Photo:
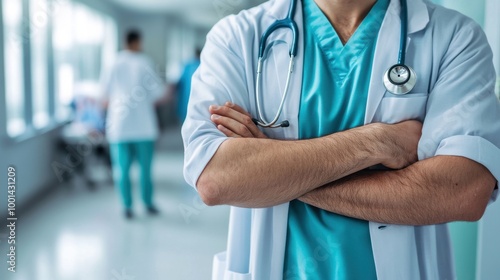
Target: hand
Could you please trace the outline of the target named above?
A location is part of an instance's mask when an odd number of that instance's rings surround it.
[[[382,151],[384,160],[382,162],[383,165],[392,169],[401,169],[415,163],[418,159],[417,149],[419,140],[420,140],[422,129],[422,124],[418,121],[410,120],[391,125],[383,125],[382,133],[384,134],[383,139],[383,146]]]
[[[211,119],[217,126],[217,128],[227,136],[230,137],[257,138],[267,138],[267,136],[261,131],[253,121],[251,115],[239,106],[230,102],[226,102],[223,106],[218,106],[214,105],[210,106],[209,111],[211,115]]]

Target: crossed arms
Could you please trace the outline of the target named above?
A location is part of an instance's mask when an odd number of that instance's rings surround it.
[[[209,110],[218,129],[230,138],[223,142],[201,174],[196,184],[203,201],[209,205],[227,204],[244,207],[269,207],[297,199],[325,210],[355,218],[393,224],[424,225],[460,220],[472,221],[480,219],[483,214],[496,183],[495,178],[483,165],[463,157],[439,156],[417,162],[417,146],[421,131],[421,124],[415,121],[408,121],[393,125],[381,124],[372,124],[311,140],[287,141],[268,139],[253,123],[249,114],[237,105],[228,103],[223,106],[211,106]],[[396,170],[386,171],[366,171],[365,169],[379,163]]]

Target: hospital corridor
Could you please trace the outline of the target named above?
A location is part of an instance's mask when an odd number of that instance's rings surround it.
[[[55,186],[48,193],[40,194],[32,204],[23,207],[19,215],[16,239],[19,245],[16,252],[19,257],[17,264],[18,269],[13,275],[4,268],[1,272],[1,279],[142,279],[206,279],[211,272],[211,263],[212,255],[222,250],[226,242],[228,211],[227,206],[210,209],[202,203],[192,188],[186,185],[182,176],[182,145],[177,128],[166,131],[157,147],[158,153],[154,161],[155,187],[155,198],[161,213],[157,216],[148,216],[140,204],[135,207],[136,217],[132,220],[123,220],[113,185],[109,180],[109,170],[96,169],[95,173],[102,178],[101,182],[90,191],[82,178]],[[2,232],[2,253],[7,251],[7,236]],[[132,171],[132,179],[139,177],[136,169]],[[24,172],[19,168],[19,177]]]
[[[335,91],[352,82],[352,91],[367,91],[366,101],[336,97],[334,104],[349,104],[348,110],[334,106],[360,123],[351,127],[339,125],[338,132],[363,125],[365,110],[353,111],[354,104],[369,107],[375,91],[363,86],[362,81],[371,79],[348,78],[353,73],[365,73],[368,58],[378,62],[380,49],[374,41],[368,45],[373,50],[366,55],[354,48],[376,39],[380,28],[411,39],[392,42],[382,30],[378,36],[393,45],[390,60],[374,85],[386,88],[379,107],[386,110],[386,115],[375,110],[370,113],[376,122],[399,123],[398,111],[424,124],[431,116],[429,90],[419,83],[430,80],[421,73],[433,63],[422,62],[440,51],[417,44],[425,38],[414,26],[423,29],[435,23],[410,7],[427,7],[452,15],[436,5],[463,13],[477,27],[469,35],[482,35],[492,48],[492,66],[488,81],[476,80],[474,82],[488,84],[496,97],[487,105],[482,94],[448,110],[456,115],[444,115],[442,122],[454,122],[448,128],[471,123],[469,116],[478,103],[487,108],[500,98],[500,0],[374,0],[355,34],[346,39],[340,29],[316,27],[335,22],[320,4],[339,0],[0,0],[0,280],[359,280],[351,275],[364,275],[361,279],[448,279],[444,271],[449,269],[457,280],[500,280],[500,203],[494,201],[499,193],[500,157],[494,142],[485,144],[481,160],[475,160],[473,151],[462,154],[489,168],[492,177],[498,180],[484,215],[478,221],[441,223],[426,226],[403,226],[404,223],[332,220],[325,213],[312,217],[314,211],[300,212],[301,195],[278,203],[252,201],[245,191],[239,197],[249,198],[242,203],[235,194],[229,204],[213,196],[226,194],[206,181],[231,177],[223,168],[208,175],[209,166],[228,166],[229,158],[218,161],[213,157],[224,138],[321,138],[297,128],[294,117],[323,133],[312,117],[331,109],[323,104],[310,108],[314,98],[293,94],[302,87],[328,84],[328,75],[317,75],[308,61],[321,63],[332,53],[352,60],[332,67],[346,82],[329,84]],[[394,270],[380,266],[393,262],[383,259],[370,234],[386,233],[392,238],[386,253],[396,252],[402,245],[411,248]],[[329,220],[355,229],[349,246],[326,245],[320,239]],[[362,229],[373,247],[358,250],[353,258],[342,252],[335,256],[346,265],[333,277],[320,251],[332,256],[331,246],[347,251],[362,247]],[[489,126],[492,115],[500,112],[478,112],[487,127],[500,127],[500,117]],[[414,58],[415,48],[435,51],[426,58]],[[259,16],[270,13],[273,20],[283,20],[267,25]],[[397,15],[389,27],[383,20],[387,9],[387,17]],[[220,123],[247,125],[242,131]],[[486,135],[500,140],[500,135],[493,128]],[[376,165],[367,166],[345,174],[361,173]],[[265,4],[251,12],[231,16],[256,6]],[[255,172],[249,180],[266,181]],[[209,191],[196,190],[193,186],[210,186]],[[249,87],[250,98],[237,86]],[[231,183],[249,187],[251,184],[236,180]],[[438,148],[456,147],[444,141]],[[401,231],[409,234],[409,239],[399,239]],[[330,48],[323,57],[314,52]],[[290,28],[290,34],[273,34]],[[264,165],[247,172],[266,170]],[[379,67],[367,67],[378,75]],[[417,161],[390,169],[401,169]],[[362,255],[367,253],[369,262],[365,263]],[[336,41],[325,38],[334,33]],[[304,67],[304,75],[294,67]],[[443,248],[438,240],[445,236]]]

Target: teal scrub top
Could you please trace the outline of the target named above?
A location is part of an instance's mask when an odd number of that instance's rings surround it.
[[[343,45],[334,28],[313,0],[303,0],[304,22],[304,63],[302,93],[299,114],[299,138],[304,139],[316,138],[363,125],[372,66],[378,34],[390,0],[378,0],[347,43]],[[290,202],[284,268],[284,279],[318,280],[331,279],[376,279],[376,274],[369,230],[368,222],[332,213],[295,200]]]

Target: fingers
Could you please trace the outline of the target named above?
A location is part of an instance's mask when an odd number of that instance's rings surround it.
[[[260,138],[267,138],[267,137],[258,127],[253,121],[252,116],[244,109],[238,105],[231,102],[226,102],[225,105],[235,110],[240,113],[249,117],[251,121],[248,126],[249,129],[255,137]]]
[[[241,137],[241,136],[228,129],[222,125],[217,125],[217,128],[228,137],[237,137],[235,138]]]
[[[218,125],[221,125],[227,129],[231,130],[232,132],[241,136],[242,137],[249,137],[266,138],[266,137],[253,122],[251,115],[238,105],[228,102],[223,106],[210,106],[209,111],[212,115],[212,121]]]
[[[252,133],[248,128],[247,126],[236,120],[230,117],[228,117],[216,114],[212,114],[211,119],[217,126],[217,127],[221,126],[240,136],[241,137],[249,138],[253,138],[255,137]],[[227,135],[227,133],[221,130],[223,133]]]
[[[235,110],[240,113],[248,116],[251,117],[251,115],[245,110],[238,105],[230,102],[226,102],[225,105],[226,106],[227,106]]]

